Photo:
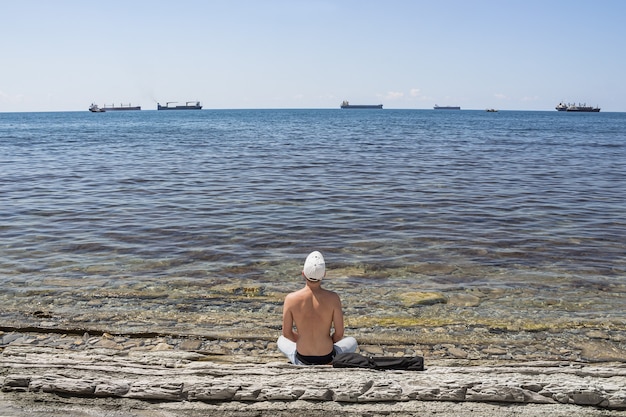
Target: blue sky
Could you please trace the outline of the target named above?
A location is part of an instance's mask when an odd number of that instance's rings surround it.
[[[436,105],[459,105],[466,109],[553,110],[560,100],[599,105],[603,111],[626,111],[625,1],[535,0],[233,0],[211,1],[110,0],[98,1],[0,0],[0,112],[86,110],[90,103],[105,104],[133,103],[147,109],[156,109],[156,102],[201,100],[205,109],[267,108],[336,108],[344,98],[355,104],[384,104],[385,108],[426,109]]]

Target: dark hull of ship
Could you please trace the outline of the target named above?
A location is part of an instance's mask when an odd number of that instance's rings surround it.
[[[437,110],[459,110],[461,109],[460,106],[434,106],[434,109]]]
[[[568,112],[600,112],[600,107],[595,107],[583,105],[567,104],[562,102],[554,108],[559,112],[563,111]]]
[[[383,107],[383,105],[382,104],[376,105],[351,105],[347,104],[349,105],[341,105],[341,108],[344,109],[382,109]]]
[[[141,110],[141,106],[124,106],[120,107],[105,107],[101,108],[102,112],[115,111],[134,111]]]
[[[203,109],[201,105],[189,105],[169,106],[164,106],[158,105],[157,110],[199,110]]]
[[[600,108],[582,107],[572,107],[565,110],[568,112],[600,112]]]

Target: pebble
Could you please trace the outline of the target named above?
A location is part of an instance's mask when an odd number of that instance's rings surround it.
[[[152,350],[158,351],[169,350],[174,348],[175,347],[167,343],[162,342],[160,343],[159,343],[155,346],[154,346]]]
[[[179,347],[181,350],[190,351],[194,351],[199,349],[202,345],[202,341],[200,340],[185,340],[180,343]]]
[[[504,355],[508,353],[508,351],[504,349],[498,348],[486,348],[488,349],[483,349],[482,352],[488,355]]]
[[[103,338],[95,344],[98,347],[109,349],[121,350],[123,348],[118,343],[114,341],[107,338]]]
[[[468,353],[462,349],[454,347],[452,347],[448,349],[448,353],[454,357],[459,358],[466,358],[468,357]]]

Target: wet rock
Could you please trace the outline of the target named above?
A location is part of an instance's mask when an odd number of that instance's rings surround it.
[[[608,340],[611,338],[610,337],[606,332],[597,330],[593,330],[586,332],[586,336],[591,339],[601,339]]]
[[[481,300],[477,295],[462,293],[464,294],[453,294],[449,296],[447,303],[454,306],[472,307],[476,307],[480,305]]]
[[[404,305],[408,307],[431,305],[447,302],[447,297],[441,293],[437,292],[405,292],[398,295],[398,296]]]
[[[580,343],[577,347],[581,350],[581,357],[587,360],[598,361],[615,361],[626,362],[626,349],[616,344],[613,344],[607,341],[594,339]]]

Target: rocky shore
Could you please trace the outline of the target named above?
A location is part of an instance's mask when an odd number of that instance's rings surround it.
[[[480,358],[474,359],[459,346],[433,346],[425,352],[415,352],[415,346],[361,344],[362,354],[393,356],[424,353],[427,370],[420,372],[398,371],[341,370],[330,367],[297,367],[289,364],[278,354],[274,340],[253,339],[182,337],[155,335],[68,334],[27,331],[4,331],[0,336],[0,416],[80,416],[89,417],[112,416],[196,416],[204,415],[247,416],[328,415],[349,416],[406,415],[459,416],[532,416],[549,414],[553,416],[626,416],[626,363],[622,361],[589,362],[540,358],[516,360],[495,348],[482,347]]]

